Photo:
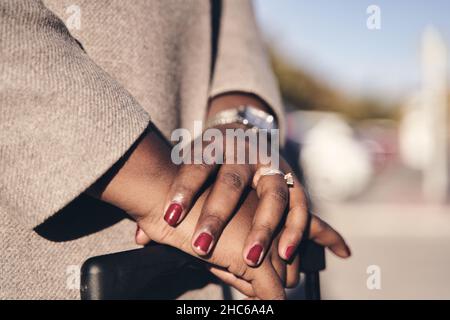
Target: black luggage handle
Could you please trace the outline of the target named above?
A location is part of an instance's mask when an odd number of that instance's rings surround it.
[[[178,273],[182,270],[188,268],[192,270],[203,267],[203,262],[175,248],[157,244],[152,244],[143,248],[100,256],[90,258],[83,265],[81,269],[81,300],[145,299],[150,291],[160,291],[161,279]],[[311,241],[307,241],[300,246],[300,270],[305,276],[305,298],[315,300],[320,298],[319,272],[325,268],[324,249]]]
[[[321,246],[312,241],[306,241],[299,246],[300,263],[300,272],[305,275],[304,284],[305,300],[321,300],[320,287],[320,278],[319,273],[326,268],[325,256],[325,252],[324,247]]]

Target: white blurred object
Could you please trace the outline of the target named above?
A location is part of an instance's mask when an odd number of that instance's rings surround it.
[[[407,105],[408,110],[405,114],[400,124],[399,130],[400,152],[401,158],[404,164],[415,170],[425,170],[425,169],[431,161],[434,147],[433,139],[427,117],[424,115],[424,111],[419,105],[418,97],[414,97]]]
[[[306,134],[300,160],[304,169],[305,175],[310,187],[313,197],[317,197],[323,200],[332,200],[336,201],[343,200],[356,195],[365,189],[370,181],[373,171],[370,156],[368,152],[353,136],[353,129],[340,117],[333,114],[327,114],[309,131]]]
[[[414,169],[422,170],[423,175],[422,188],[425,199],[435,203],[445,203],[447,199],[449,181],[448,176],[449,165],[448,156],[448,132],[447,72],[447,51],[446,46],[439,33],[433,27],[428,27],[424,32],[421,51],[422,83],[419,93],[414,96],[406,106],[406,112],[400,127],[400,149],[404,163]]]
[[[421,93],[424,113],[427,117],[425,121],[429,126],[433,142],[432,146],[432,155],[429,160],[428,164],[424,169],[423,191],[426,198],[429,200],[440,203],[444,203],[447,199],[448,187],[448,143],[447,139],[448,131],[447,123],[448,119],[447,104],[447,50],[444,42],[440,34],[434,28],[430,27],[424,32],[422,47],[422,76],[423,80]]]

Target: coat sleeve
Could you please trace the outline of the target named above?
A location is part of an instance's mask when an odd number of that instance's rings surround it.
[[[16,216],[28,227],[32,228],[62,208],[92,184],[122,156],[145,130],[149,122],[149,116],[127,91],[90,59],[80,45],[69,33],[63,22],[44,6],[40,0],[1,0],[0,5],[0,194],[0,211]]]
[[[280,138],[283,143],[285,129],[284,110],[280,95],[279,88],[269,61],[260,32],[257,26],[251,2],[250,0],[222,0],[221,21],[220,26],[217,55],[215,67],[210,94],[211,97],[228,92],[239,91],[253,94],[259,97],[269,105],[277,117],[280,128]]]

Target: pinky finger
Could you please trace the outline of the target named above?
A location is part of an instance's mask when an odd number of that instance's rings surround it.
[[[138,245],[144,245],[148,244],[151,240],[137,224],[137,226],[135,236],[135,243]]]
[[[351,253],[350,249],[341,235],[329,225],[327,223],[316,216],[313,215],[311,219],[310,235],[310,239],[319,244],[327,247],[336,255],[342,258],[346,258],[350,257]]]

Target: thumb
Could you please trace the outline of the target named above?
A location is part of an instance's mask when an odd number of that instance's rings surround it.
[[[135,240],[136,244],[140,245],[144,245],[148,244],[151,240],[139,226],[137,224],[137,227],[135,235]]]

